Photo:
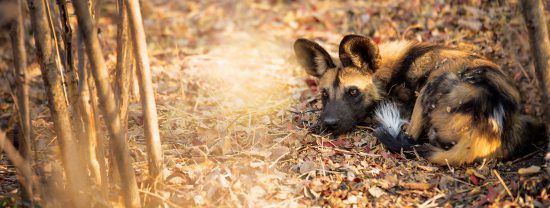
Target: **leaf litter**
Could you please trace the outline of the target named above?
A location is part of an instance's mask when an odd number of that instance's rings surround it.
[[[408,159],[385,150],[371,134],[373,127],[359,127],[355,131],[337,138],[309,134],[307,129],[314,126],[321,106],[317,99],[316,81],[308,77],[296,62],[291,45],[297,37],[312,38],[335,54],[338,42],[345,33],[367,34],[377,42],[406,38],[434,42],[476,52],[498,62],[520,87],[525,113],[541,117],[540,93],[536,86],[526,32],[516,1],[483,3],[479,1],[452,1],[448,4],[437,1],[307,1],[296,2],[278,1],[173,1],[155,0],[142,2],[146,31],[166,166],[164,171],[167,187],[163,196],[172,203],[183,206],[216,207],[294,207],[317,206],[344,207],[407,207],[529,206],[548,207],[548,177],[543,170],[542,151],[537,151],[529,157],[507,162],[485,161],[462,167],[437,167],[422,159]],[[38,73],[34,73],[31,93],[33,102],[33,126],[37,136],[40,163],[55,163],[56,145]],[[129,125],[130,147],[139,183],[146,181],[147,172],[140,104],[133,103],[129,111]],[[114,68],[116,26],[113,20],[116,16],[112,0],[102,5],[104,14],[99,21],[102,41],[110,70]],[[0,175],[11,176],[4,179],[0,192],[7,196],[16,186],[14,177],[3,158]],[[4,69],[11,65],[10,56],[2,55],[0,66]],[[2,109],[2,126],[13,110],[9,106]],[[8,50],[7,37],[2,37],[2,50]],[[8,93],[3,93],[1,104],[10,102]],[[38,66],[33,64],[32,69],[38,72]],[[507,188],[513,193],[513,197],[508,195]]]

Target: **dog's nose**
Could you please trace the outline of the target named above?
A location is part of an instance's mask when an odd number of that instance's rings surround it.
[[[334,128],[338,127],[340,120],[336,118],[332,118],[328,117],[330,118],[325,118],[323,119],[323,123],[327,128],[332,129],[336,129]]]

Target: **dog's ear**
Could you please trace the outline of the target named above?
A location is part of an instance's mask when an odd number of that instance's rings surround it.
[[[294,44],[294,50],[297,57],[298,62],[305,68],[307,73],[313,76],[318,77],[322,76],[327,70],[327,69],[336,67],[332,59],[326,50],[322,48],[319,44],[309,40],[300,38],[296,40]]]
[[[340,44],[339,49],[339,57],[344,67],[354,66],[365,72],[374,73],[378,69],[380,60],[379,49],[375,42],[368,38],[363,36],[357,35],[348,35],[343,38]]]

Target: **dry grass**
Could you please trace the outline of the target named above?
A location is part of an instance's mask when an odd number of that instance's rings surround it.
[[[306,127],[315,122],[317,105],[311,82],[294,60],[292,44],[297,37],[314,38],[333,51],[343,34],[354,32],[368,35],[382,41],[409,38],[435,42],[476,51],[491,58],[501,65],[521,87],[526,113],[541,116],[540,95],[536,90],[532,67],[529,61],[527,36],[516,4],[512,2],[502,5],[476,2],[445,4],[431,2],[424,4],[414,1],[370,2],[326,2],[308,1],[297,3],[262,3],[250,1],[167,1],[156,0],[145,4],[143,8],[154,82],[161,134],[165,155],[167,190],[160,196],[153,196],[143,187],[143,196],[163,198],[170,206],[249,207],[344,206],[410,207],[492,206],[516,205],[525,206],[548,206],[548,189],[535,186],[549,180],[542,174],[519,176],[517,168],[542,164],[542,150],[517,161],[505,162],[487,161],[464,167],[437,167],[421,159],[405,159],[399,155],[388,153],[370,134],[372,128],[364,127],[336,139],[308,134]],[[35,77],[32,94],[33,114],[40,164],[44,163],[46,176],[56,176],[56,143],[39,78]],[[130,105],[129,131],[132,155],[139,183],[145,181],[147,175],[146,160],[140,104]],[[99,22],[102,30],[101,36],[109,67],[114,70],[116,45],[113,2],[105,1],[103,16]],[[9,200],[15,187],[11,168],[7,170],[4,159],[0,169],[0,175],[12,175],[1,180],[0,192]],[[11,57],[2,53],[1,69],[8,69]],[[9,98],[2,98],[0,105],[10,102]],[[9,51],[8,44],[3,44],[2,51]],[[11,116],[0,113],[2,121]],[[7,106],[1,112],[13,112]]]

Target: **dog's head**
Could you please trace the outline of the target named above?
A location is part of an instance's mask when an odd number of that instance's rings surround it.
[[[349,35],[344,37],[339,47],[339,56],[342,66],[335,65],[329,53],[318,44],[312,41],[305,39],[297,39],[294,45],[294,48],[298,61],[305,69],[307,73],[318,78],[323,107],[319,123],[321,127],[335,134],[341,134],[352,130],[356,124],[363,121],[367,116],[372,106],[381,99],[381,93],[379,86],[374,78],[374,73],[379,67],[380,58],[377,45],[370,39],[366,37],[355,35]]]

